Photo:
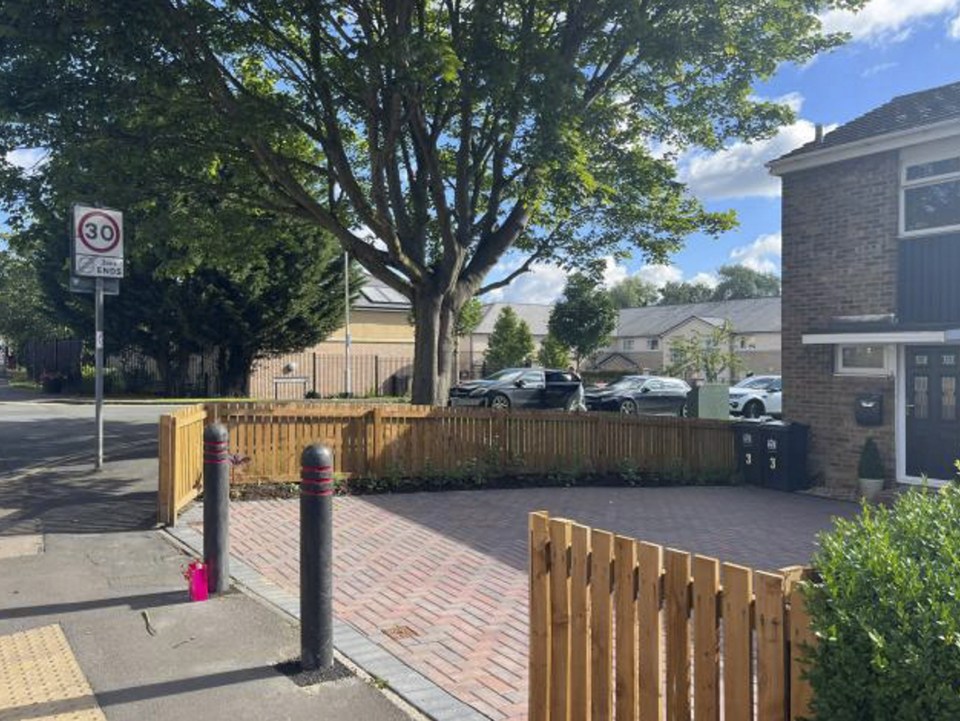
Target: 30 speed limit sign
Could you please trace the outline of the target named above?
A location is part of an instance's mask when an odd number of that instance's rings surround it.
[[[118,211],[75,205],[73,215],[73,237],[74,275],[84,277],[123,278],[123,230],[122,213]]]

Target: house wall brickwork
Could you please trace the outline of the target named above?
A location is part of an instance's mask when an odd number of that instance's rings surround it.
[[[782,354],[785,418],[811,425],[811,470],[829,486],[850,486],[856,483],[859,452],[868,435],[878,440],[889,479],[895,475],[894,378],[834,376],[834,345],[802,345],[801,335],[824,328],[836,316],[896,313],[897,307],[896,288],[899,198],[899,153],[892,151],[783,175],[782,199],[782,325]],[[884,425],[877,427],[858,427],[853,416],[856,396],[864,392],[882,392],[884,397]]]

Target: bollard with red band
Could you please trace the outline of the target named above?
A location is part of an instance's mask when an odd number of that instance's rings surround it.
[[[332,570],[333,540],[332,527],[333,455],[329,449],[320,445],[312,445],[304,449],[301,458],[300,515],[300,564],[301,666],[303,670],[327,670],[333,667],[333,586]]]
[[[207,569],[208,589],[210,593],[222,594],[229,589],[229,489],[230,467],[228,430],[223,424],[215,423],[205,428],[203,438],[204,447],[203,486],[204,499],[203,506],[204,527],[203,532],[204,560]]]

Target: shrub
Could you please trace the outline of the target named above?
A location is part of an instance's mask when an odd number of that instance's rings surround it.
[[[873,438],[868,438],[865,442],[861,451],[858,467],[858,477],[866,479],[883,479],[885,476],[883,464],[879,450]]]
[[[822,721],[920,721],[960,719],[960,594],[956,593],[960,563],[960,488],[950,486],[937,493],[917,491],[903,494],[892,509],[865,506],[860,517],[838,521],[834,531],[821,535],[814,563],[820,578],[807,588],[807,599],[818,646],[810,652],[809,677],[813,687],[815,718]]]

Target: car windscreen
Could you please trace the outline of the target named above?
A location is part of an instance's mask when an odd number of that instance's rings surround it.
[[[643,385],[646,378],[642,377],[626,377],[618,380],[606,387],[609,390],[619,391],[626,390],[636,389]]]
[[[518,379],[524,371],[523,369],[506,369],[497,372],[487,378],[488,381],[512,381]]]
[[[767,378],[748,378],[736,384],[735,388],[754,389],[766,389],[774,383],[775,379]]]

